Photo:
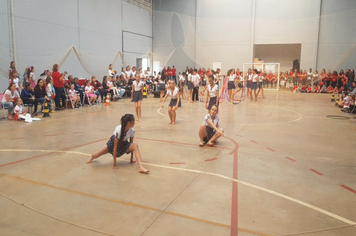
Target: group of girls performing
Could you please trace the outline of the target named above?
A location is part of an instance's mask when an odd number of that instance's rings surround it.
[[[92,163],[93,160],[98,158],[103,155],[110,153],[113,158],[113,169],[118,169],[116,162],[116,158],[118,158],[125,154],[131,154],[130,163],[134,163],[137,162],[139,168],[138,172],[147,174],[150,171],[143,167],[141,154],[137,143],[134,143],[134,137],[135,133],[133,128],[135,124],[135,117],[131,114],[126,114],[121,117],[121,124],[115,128],[114,132],[104,147],[93,153],[87,163]],[[208,79],[209,84],[206,86],[207,93],[207,97],[210,101],[206,103],[206,107],[208,110],[208,114],[204,117],[203,122],[200,126],[199,131],[199,136],[200,140],[199,145],[201,148],[205,144],[211,147],[217,143],[217,139],[224,136],[224,130],[219,127],[218,107],[219,103],[219,93],[218,80],[214,79],[214,75],[210,75]],[[183,80],[180,79],[179,89],[176,85],[174,80],[170,80],[166,90],[166,94],[161,95],[162,109],[168,96],[172,97],[171,98],[168,108],[168,112],[170,119],[170,123],[168,124],[174,125],[176,121],[176,112],[179,107],[181,107],[181,98],[183,90]],[[136,79],[133,83],[131,101],[135,103],[136,113],[138,121],[141,121],[141,105],[144,81],[140,80],[139,75],[136,75]],[[159,87],[165,86],[165,76],[163,73],[159,79],[160,82]],[[133,159],[135,155],[135,160]]]

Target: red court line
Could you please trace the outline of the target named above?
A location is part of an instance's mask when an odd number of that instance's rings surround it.
[[[176,162],[174,163],[173,162],[169,163],[170,165],[179,164],[185,164],[185,162]]]
[[[24,159],[8,163],[0,165],[0,167],[6,166],[18,163],[29,160],[37,158],[48,155],[56,153],[54,152],[49,152],[51,153],[47,153],[45,154],[39,155]]]
[[[44,137],[52,137],[57,135],[55,134],[51,134],[53,135],[44,135]]]
[[[257,144],[259,143],[253,140],[249,140],[252,142]]]
[[[342,185],[340,186],[354,193],[356,193],[356,190],[353,189],[345,185]]]
[[[11,138],[11,140],[21,140],[26,139],[24,137],[21,137],[17,138]]]
[[[217,160],[217,158],[213,158],[211,159],[206,159],[205,162]]]
[[[236,136],[243,137],[242,135],[236,134]]]
[[[311,169],[309,170],[319,175],[323,175],[323,174],[313,169]]]
[[[284,157],[287,159],[293,162],[297,162],[297,161],[289,157]]]
[[[237,182],[233,181],[232,184],[232,194],[231,213],[231,226],[230,235],[233,236],[237,236],[238,234],[238,186]],[[234,156],[233,165],[233,177],[234,179],[238,179],[238,150],[239,146],[237,142],[234,140],[225,136],[225,138],[229,139],[231,141],[235,144],[235,147],[233,151]]]
[[[139,138],[135,137],[135,139],[151,141],[155,142],[159,142],[173,144],[185,145],[190,146],[199,147],[199,145],[197,144],[185,143],[172,141],[162,140],[153,139],[143,138]],[[225,147],[215,146],[215,145],[211,148],[217,148],[228,149],[233,150],[233,149]]]
[[[57,152],[50,152],[45,154],[40,155],[32,156],[34,157],[27,158],[20,160],[4,164],[0,165],[0,167],[6,166],[22,162],[30,160],[41,157],[55,153]],[[106,139],[102,139],[88,143],[80,145],[75,146],[70,148],[65,148],[58,151],[68,150],[84,146],[98,142],[109,139],[107,137]]]
[[[273,152],[275,152],[275,150],[270,148],[266,148],[269,150]]]

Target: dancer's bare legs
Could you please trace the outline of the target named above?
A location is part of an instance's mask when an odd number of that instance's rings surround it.
[[[137,114],[138,118],[138,121],[141,122],[141,101],[138,101],[138,116]]]
[[[168,112],[170,119],[170,123],[168,124],[172,124],[173,123],[172,112],[172,107],[168,107]]]
[[[204,137],[208,136],[207,135],[206,128],[205,124],[201,124],[199,131],[200,142],[199,145],[200,146],[202,147],[204,144],[204,140],[203,142]]]
[[[138,145],[139,144],[133,143],[131,143],[130,148],[129,146],[128,152],[133,152],[134,155],[138,165],[139,169],[139,173],[147,173],[150,171],[146,169],[145,169],[142,164],[142,160]]]
[[[178,107],[173,107],[172,110],[172,125],[175,125],[176,117],[176,109],[177,111]]]
[[[219,138],[224,135],[224,131],[223,128],[219,128],[219,130],[218,128],[219,132],[215,132],[214,136],[208,141],[207,146],[214,146],[214,142]]]
[[[87,162],[87,163],[91,163],[92,161],[93,160],[99,157],[108,153],[109,153],[107,146],[106,145],[99,150],[91,155],[91,157]]]

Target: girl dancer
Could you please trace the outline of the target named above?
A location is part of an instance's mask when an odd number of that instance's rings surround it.
[[[217,106],[218,108],[219,104],[219,99],[218,101],[219,95],[219,86],[214,81],[214,75],[210,75],[208,78],[207,92],[206,103],[205,107],[209,110],[210,110],[213,105]]]
[[[262,87],[264,81],[264,77],[262,72],[260,71],[258,75],[258,88],[257,97],[261,90],[262,96],[263,100],[265,98],[263,89],[263,85]]]
[[[183,99],[184,81],[185,83],[186,78],[186,74],[184,71],[182,75],[179,75],[179,84],[180,94],[180,98]]]
[[[141,103],[143,96],[143,88],[145,85],[145,83],[141,81],[140,80],[140,75],[137,73],[135,77],[136,80],[134,81],[133,82],[132,86],[131,101],[136,103],[135,104],[137,119],[140,123],[141,121]]]
[[[175,88],[175,82],[174,80],[170,80],[169,82],[169,86],[167,90],[167,92],[163,100],[162,105],[161,107],[163,108],[164,107],[164,103],[169,94],[170,97],[171,95],[171,100],[169,104],[168,111],[169,116],[170,118],[170,122],[169,124],[175,125],[176,117],[176,109],[177,111],[178,107],[181,107],[181,103],[179,90],[176,86]]]
[[[252,81],[250,89],[250,101],[253,101],[252,93],[252,89],[254,91],[255,101],[257,101],[257,94],[256,92],[257,88],[258,74],[259,72],[255,69],[254,69],[251,81]]]
[[[126,153],[131,153],[131,158],[130,163],[134,163],[132,154],[134,154],[139,168],[139,173],[148,173],[149,171],[142,166],[142,161],[141,156],[138,145],[132,141],[135,133],[133,128],[135,124],[135,120],[133,114],[125,114],[121,119],[121,124],[115,128],[114,134],[111,137],[105,146],[96,152],[92,154],[92,157],[86,163],[91,163],[95,159],[103,155],[108,153],[112,154],[113,158],[113,169],[119,169],[116,165],[116,159]]]
[[[208,113],[204,118],[203,124],[201,124],[199,132],[200,141],[199,145],[201,148],[204,144],[204,142],[209,146],[214,146],[215,141],[219,138],[219,137],[224,136],[224,130],[221,128],[219,128],[219,119],[217,115],[218,111],[218,107],[214,104],[209,111],[209,115]]]
[[[235,69],[231,69],[227,74],[228,74],[228,79],[229,77],[228,84],[228,94],[229,104],[232,105],[233,103],[234,96],[236,87],[235,88],[235,84],[236,76]]]
[[[253,74],[252,75],[252,70],[253,69],[249,68],[247,74],[246,73],[246,77],[245,81],[247,81],[246,85],[247,91],[247,98],[249,98],[250,94],[250,90],[251,82]]]

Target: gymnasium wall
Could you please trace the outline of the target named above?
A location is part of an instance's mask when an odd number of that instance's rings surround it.
[[[51,0],[2,0],[0,4],[0,89],[1,93],[8,85],[8,69],[11,61],[16,57],[17,65],[21,80],[26,66],[34,65],[36,78],[46,69],[51,69],[54,63],[60,64],[60,72],[66,71],[71,74],[80,78],[88,78],[94,75],[101,80],[103,75],[107,74],[109,63],[113,64],[115,69],[120,71],[122,63],[134,65],[136,61],[137,54],[131,53],[124,57],[124,62],[122,62],[122,29],[150,35],[151,30],[150,11],[121,0],[63,0],[59,1]],[[124,34],[124,43],[125,49],[134,52],[147,52],[151,50],[152,38],[145,38]],[[13,3],[14,21],[11,16],[11,3]],[[13,50],[13,41],[15,44],[16,54]]]
[[[200,67],[211,68],[214,61],[221,61],[223,72],[232,67],[242,67],[242,62],[253,62],[253,45],[274,44],[301,44],[300,67],[304,69],[312,68],[321,70],[322,67],[339,69],[351,68],[356,55],[354,48],[356,40],[355,20],[356,1],[350,0],[335,1],[331,0],[268,0],[244,0],[234,1],[186,0],[182,1],[164,0],[153,0],[153,12],[154,58],[163,60],[163,65],[169,65],[173,63],[183,62],[178,70],[184,69],[185,65]],[[286,69],[293,61],[287,62],[285,57],[280,61]],[[175,28],[169,28],[169,24],[181,25],[182,30]],[[179,22],[171,23],[175,21],[177,15]],[[180,41],[179,45],[173,42]],[[174,56],[180,57],[170,58]]]

